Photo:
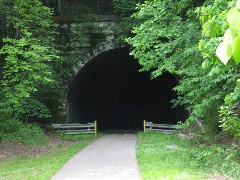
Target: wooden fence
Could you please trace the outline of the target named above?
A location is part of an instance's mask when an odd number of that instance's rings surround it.
[[[143,122],[144,132],[154,131],[158,131],[168,134],[173,133],[178,131],[177,127],[176,125],[168,124],[155,124],[151,122],[147,122],[145,119]]]
[[[97,121],[94,121],[94,123],[81,124],[77,123],[63,124],[52,124],[53,129],[60,132],[64,132],[66,134],[81,134],[85,133],[98,135],[97,134]]]

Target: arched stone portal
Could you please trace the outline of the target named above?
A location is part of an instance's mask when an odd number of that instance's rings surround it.
[[[142,123],[144,119],[157,123],[175,123],[179,121],[184,121],[187,113],[180,107],[172,109],[172,105],[170,102],[175,96],[172,88],[178,83],[174,76],[168,73],[165,73],[160,77],[151,81],[149,73],[139,73],[138,71],[140,67],[138,63],[129,53],[128,49],[124,48],[118,48],[112,50],[106,51],[95,57],[84,66],[77,74],[69,88],[68,97],[68,109],[69,120],[72,122],[77,122],[84,123],[96,121],[97,119],[100,130],[117,129],[130,129],[135,130],[142,129]]]

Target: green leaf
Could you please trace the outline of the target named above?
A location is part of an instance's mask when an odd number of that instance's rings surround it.
[[[240,36],[238,36],[234,41],[234,50],[233,54],[234,60],[237,62],[235,63],[239,63],[240,61]]]
[[[233,37],[231,31],[231,30],[232,29],[228,28],[225,33],[224,36],[224,40],[223,41],[230,45],[232,48],[233,50],[234,48],[234,42]]]
[[[236,6],[239,10],[240,8],[240,0],[238,0],[236,3]]]
[[[223,43],[220,43],[218,47],[217,46],[216,54],[219,59],[226,65],[230,58],[231,58],[232,54],[232,49],[231,45],[225,42],[221,42]]]
[[[238,35],[238,31],[237,31],[234,29],[230,27],[231,34],[233,39],[235,39]]]
[[[227,21],[228,21],[230,27],[239,32],[240,32],[240,14],[237,8],[232,8],[228,13],[227,17]]]

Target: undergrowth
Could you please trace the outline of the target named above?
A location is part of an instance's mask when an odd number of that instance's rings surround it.
[[[94,141],[98,136],[96,137],[92,135],[88,135],[84,137],[82,136],[80,141],[76,144],[74,144],[66,148],[62,148],[62,146],[59,146],[54,152],[47,155],[41,155],[34,157],[22,157],[14,158],[6,160],[0,160],[0,180],[6,180],[11,179],[18,180],[27,179],[42,180],[51,179],[51,178],[69,159],[80,150],[82,149]]]
[[[11,141],[20,143],[26,145],[35,145],[46,144],[48,143],[48,139],[43,130],[40,126],[36,124],[24,123],[18,120],[11,119],[11,120],[4,121],[0,121],[1,122],[0,131],[0,139],[3,141]]]
[[[219,178],[225,177],[231,179],[240,179],[240,150],[235,146],[229,148],[225,146],[215,144],[207,145],[197,145],[187,139],[180,138],[175,134],[169,135],[158,133],[138,133],[137,157],[143,179],[150,180],[164,179],[168,180],[183,179],[191,179],[195,180],[200,179],[209,179],[209,177],[215,176]]]

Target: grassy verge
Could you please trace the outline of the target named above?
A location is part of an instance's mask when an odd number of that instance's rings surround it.
[[[82,140],[92,139],[94,135],[90,134],[77,134],[75,135],[67,134],[59,132],[59,133],[54,134],[57,135],[55,136],[62,139],[73,140],[80,140],[84,139]],[[97,137],[102,136],[100,135],[102,134],[98,133]]]
[[[189,180],[193,180],[218,179],[226,177],[233,179],[240,179],[240,167],[239,163],[237,159],[239,154],[233,150],[230,150],[226,148],[215,145],[211,146],[201,145],[203,146],[197,146],[185,139],[181,139],[176,135],[169,135],[158,133],[138,133],[137,157],[142,175],[144,180]]]
[[[96,139],[96,137],[92,135],[80,135],[77,139],[81,139],[80,143],[72,145],[64,149],[58,149],[54,152],[50,154],[32,158],[30,157],[23,157],[15,158],[7,160],[1,160],[0,163],[0,179],[11,179],[18,180],[25,179],[46,180],[51,178],[70,158],[80,150],[82,149],[91,143]]]

